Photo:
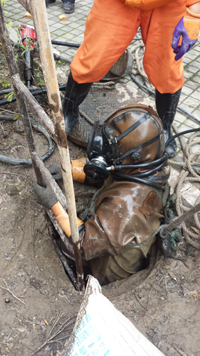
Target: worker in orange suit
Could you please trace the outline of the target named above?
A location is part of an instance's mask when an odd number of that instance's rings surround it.
[[[199,33],[200,11],[200,1],[194,0],[94,0],[94,3],[86,21],[86,26],[84,36],[84,41],[78,50],[71,64],[71,70],[66,87],[63,109],[65,120],[66,132],[69,133],[78,119],[79,110],[79,106],[87,95],[93,82],[100,80],[110,69],[130,44],[137,32],[139,25],[141,28],[141,33],[143,41],[145,45],[145,50],[143,62],[145,71],[150,81],[154,86],[156,90],[156,104],[157,112],[162,121],[165,137],[165,143],[171,136],[171,125],[174,119],[182,87],[184,83],[184,77],[182,61],[182,56],[194,45],[198,38]],[[173,157],[176,152],[176,143],[173,139],[166,149],[169,157]]]

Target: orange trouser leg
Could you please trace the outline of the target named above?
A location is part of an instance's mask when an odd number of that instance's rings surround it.
[[[78,50],[71,64],[71,70],[73,79],[79,83],[87,83],[100,80],[110,69],[111,67],[124,52],[134,37],[140,24],[140,11],[134,10],[127,6],[120,0],[95,0],[86,22],[86,27],[84,35],[84,41]]]
[[[182,60],[176,61],[171,45],[173,32],[174,28],[185,12],[186,4],[186,0],[177,0],[165,6],[149,11],[143,11],[133,10],[131,7],[125,6],[121,0],[95,0],[87,19],[84,39],[83,43],[77,52],[71,65],[72,77],[79,83],[84,83],[97,81],[103,77],[126,49],[135,35],[140,24],[141,26],[143,39],[145,44],[144,67],[150,81],[160,93],[173,93],[177,91],[182,87],[184,82]]]
[[[186,11],[186,0],[176,0],[176,1],[160,8],[154,9],[151,14],[151,20],[148,16],[149,11],[141,13],[141,24],[142,34],[145,45],[145,52],[143,62],[145,71],[147,74],[150,81],[160,93],[174,93],[182,87],[184,83],[184,74],[183,70],[182,59],[175,61],[175,55],[171,46],[173,33],[175,27]]]

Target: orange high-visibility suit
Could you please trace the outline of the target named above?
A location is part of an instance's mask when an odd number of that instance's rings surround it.
[[[145,50],[143,62],[145,71],[150,81],[160,93],[175,93],[183,86],[184,82],[182,59],[175,61],[173,50],[171,46],[173,32],[178,22],[184,15],[186,11],[186,7],[198,2],[197,0],[95,0],[86,22],[86,27],[84,35],[84,41],[78,50],[71,64],[71,71],[74,80],[79,83],[88,83],[98,81],[109,71],[111,67],[124,52],[130,44],[137,32],[139,25],[141,28],[141,33],[145,46]]]

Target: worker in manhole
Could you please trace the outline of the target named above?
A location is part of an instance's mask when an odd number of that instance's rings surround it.
[[[155,233],[158,228],[163,217],[163,197],[169,175],[169,167],[167,163],[167,156],[164,152],[165,147],[163,130],[161,121],[156,115],[152,108],[142,105],[131,105],[120,109],[112,115],[100,126],[97,122],[91,131],[87,151],[87,158],[72,161],[72,171],[73,179],[82,183],[90,179],[104,181],[103,187],[98,191],[94,205],[94,209],[89,209],[91,217],[85,221],[78,220],[83,265],[97,278],[102,285],[125,278],[147,266],[150,248],[156,239]],[[38,202],[53,211],[59,224],[71,241],[68,215],[58,207],[57,199],[50,186],[42,187],[35,182],[34,187]],[[62,179],[60,164],[54,164],[49,170],[55,179]],[[69,261],[73,261],[73,248],[72,244],[68,251],[63,245],[62,250]]]
[[[77,52],[70,66],[71,70],[66,87],[63,105],[63,109],[65,120],[65,124],[67,135],[71,132],[72,128],[78,120],[79,106],[86,97],[93,83],[103,78],[118,59],[125,51],[132,41],[137,32],[138,28],[141,27],[141,34],[145,47],[145,51],[143,61],[145,71],[150,81],[156,89],[156,106],[158,115],[162,121],[165,135],[165,143],[172,135],[171,130],[171,126],[174,119],[182,88],[184,81],[184,74],[182,62],[182,56],[198,41],[200,17],[200,1],[194,0],[94,0],[93,6],[87,18],[84,36],[84,40]],[[169,158],[175,157],[176,151],[176,143],[174,138],[167,147],[167,151]]]

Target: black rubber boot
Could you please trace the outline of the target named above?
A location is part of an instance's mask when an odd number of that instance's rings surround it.
[[[88,83],[78,84],[73,78],[71,72],[70,73],[68,79],[68,80],[65,91],[65,97],[63,103],[63,111],[65,123],[65,127],[67,135],[69,134],[72,128],[77,121],[78,120],[79,112],[79,106],[83,101],[86,97],[92,85],[92,83]]]
[[[75,10],[75,4],[71,2],[64,2],[63,4],[63,8],[65,13],[70,14],[74,12]]]
[[[45,0],[46,6],[47,7],[51,4],[55,3],[57,1],[55,0]]]
[[[156,106],[158,115],[162,121],[164,133],[165,143],[169,140],[168,139],[172,137],[171,125],[172,125],[176,112],[181,92],[181,89],[179,90],[173,94],[165,93],[167,94],[162,94],[156,90]],[[177,146],[174,138],[165,148],[166,153],[167,153],[169,158],[173,158],[175,155],[177,150]]]

